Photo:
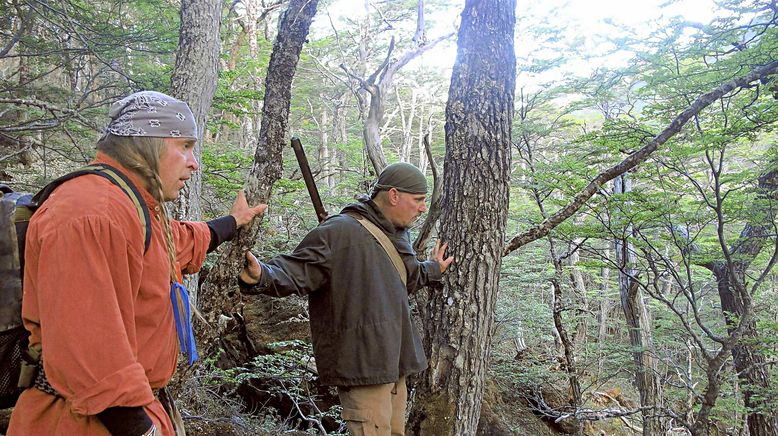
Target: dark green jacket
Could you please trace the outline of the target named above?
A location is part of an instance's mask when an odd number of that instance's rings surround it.
[[[411,319],[407,294],[441,277],[439,265],[434,261],[418,262],[412,248],[407,230],[395,228],[381,213],[373,201],[367,200],[347,206],[340,215],[332,216],[310,232],[290,255],[279,255],[262,266],[262,277],[254,290],[272,296],[307,295],[309,300],[310,324],[315,357],[320,380],[324,385],[353,386],[395,382],[399,377],[425,370],[427,363],[420,339]],[[407,290],[386,252],[371,234],[345,212],[357,212],[373,222],[387,234],[401,255],[408,272]]]

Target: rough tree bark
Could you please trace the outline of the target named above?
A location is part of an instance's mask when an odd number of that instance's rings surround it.
[[[217,83],[217,73],[220,49],[220,38],[219,34],[222,2],[218,0],[182,0],[180,14],[180,34],[175,66],[172,74],[170,92],[172,96],[188,103],[196,119],[199,136],[194,149],[195,158],[201,163],[202,145],[207,117],[210,110]],[[199,220],[201,216],[200,200],[202,185],[202,171],[195,171],[182,190],[176,203],[175,217],[180,220]],[[194,274],[186,277],[185,282],[193,304],[197,307],[197,293],[198,275]]]
[[[304,43],[317,8],[318,0],[291,0],[280,22],[278,34],[272,51],[265,83],[265,97],[261,127],[252,168],[244,187],[249,205],[268,201],[273,184],[282,176],[282,151],[286,141],[292,82]],[[217,264],[210,273],[202,291],[202,306],[210,325],[198,334],[202,343],[211,348],[207,351],[212,352],[221,345],[227,350],[226,361],[239,362],[254,353],[254,346],[245,333],[246,326],[243,322],[241,295],[235,291],[237,287],[236,278],[244,262],[244,252],[254,246],[260,233],[260,220],[256,220],[253,224],[242,229],[230,245],[226,247]],[[235,333],[236,340],[228,344],[220,339],[220,334]]]
[[[637,271],[634,267],[635,257],[631,243],[626,239],[616,239],[615,244],[616,263],[619,268],[619,287],[621,304],[629,332],[629,336],[635,367],[635,385],[639,392],[643,419],[643,436],[650,436],[664,434],[662,421],[657,417],[660,396],[659,389],[660,385],[656,375],[656,362],[652,355],[653,343],[652,328],[649,314],[638,285],[636,278]],[[614,180],[614,194],[624,194],[631,191],[631,182],[627,177],[625,173]],[[629,224],[625,230],[625,236],[629,237],[633,231]]]
[[[514,0],[468,0],[465,5],[458,37],[458,52],[453,71],[446,112],[446,152],[444,164],[443,206],[441,239],[449,242],[455,262],[444,277],[443,289],[432,291],[424,314],[425,350],[430,357],[430,366],[418,382],[408,427],[409,433],[423,435],[476,435],[484,389],[484,379],[489,358],[496,300],[507,216],[510,179],[511,139],[515,81],[514,29],[516,4]]]
[[[730,334],[747,312],[753,311],[747,286],[746,271],[751,263],[762,250],[768,240],[775,237],[775,216],[772,203],[766,201],[764,208],[751,214],[754,221],[746,224],[738,239],[729,249],[730,262],[724,259],[704,264],[715,276],[722,309]],[[764,355],[758,352],[748,339],[758,338],[755,319],[751,319],[745,326],[743,337],[732,350],[733,360],[743,395],[745,407],[749,410],[746,421],[750,436],[778,435],[778,417],[770,405],[770,399],[761,396],[759,392],[769,392],[771,387],[769,369]],[[773,198],[778,187],[778,169],[764,174],[758,180],[759,195],[762,200]]]
[[[195,156],[199,162],[202,152],[202,140],[208,113],[212,103],[217,83],[217,73],[220,49],[220,23],[222,2],[217,0],[181,0],[179,45],[171,81],[170,91],[171,95],[188,103],[196,119],[199,137],[194,150]],[[187,182],[177,202],[176,218],[181,219],[197,220],[201,217],[200,198],[202,179],[199,171],[193,174],[191,179]]]

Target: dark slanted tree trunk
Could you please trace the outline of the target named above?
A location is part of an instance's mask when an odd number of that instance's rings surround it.
[[[761,395],[770,391],[770,381],[769,368],[766,364],[765,356],[757,351],[754,346],[749,343],[759,336],[753,318],[746,326],[742,338],[732,350],[734,367],[738,376],[745,406],[748,410],[746,423],[751,436],[759,436],[778,435],[778,419],[773,408],[765,408],[769,401]],[[718,291],[721,301],[721,307],[731,331],[735,324],[733,321],[741,317],[746,309],[743,301],[732,281],[733,276],[742,283],[746,283],[744,273],[736,267],[734,272],[729,269],[726,262],[715,262],[712,270],[716,278]]]
[[[740,320],[754,310],[746,283],[746,269],[761,251],[769,239],[774,238],[774,222],[775,218],[773,201],[778,190],[778,171],[773,170],[763,174],[758,181],[761,210],[756,210],[751,215],[753,222],[746,224],[738,240],[729,250],[730,263],[725,260],[712,262],[704,266],[712,271],[716,279],[721,305],[730,333],[734,330]],[[764,355],[759,352],[753,344],[758,335],[755,321],[752,317],[745,327],[742,337],[732,350],[733,361],[739,380],[744,399],[744,403],[748,410],[747,425],[751,436],[778,435],[778,416],[770,405],[769,393],[771,388],[769,369]],[[773,168],[777,162],[772,162]]]
[[[659,406],[659,383],[657,379],[655,370],[656,362],[652,356],[653,340],[649,314],[637,281],[635,280],[637,272],[634,268],[635,258],[631,243],[625,239],[617,239],[615,243],[616,262],[619,267],[619,289],[622,309],[625,315],[635,367],[635,385],[640,395],[641,407],[645,408],[642,413],[643,417],[643,436],[652,436],[664,433],[662,423],[658,418],[658,410],[653,408]],[[625,173],[614,179],[614,194],[624,194],[631,191],[631,182]],[[625,233],[629,236],[633,231],[628,227]]]
[[[207,116],[210,110],[218,79],[217,75],[220,47],[220,23],[222,2],[218,0],[181,0],[179,45],[174,69],[171,80],[170,92],[172,96],[188,103],[196,119],[199,137],[195,146],[194,153],[198,162],[202,162],[202,144]],[[202,217],[200,201],[202,181],[201,171],[192,173],[192,178],[187,182],[178,199],[174,215],[177,219],[198,220]],[[197,287],[198,279],[196,274],[186,278],[186,286],[195,305],[197,301]]]
[[[250,205],[268,201],[273,184],[282,176],[282,149],[287,142],[286,135],[290,107],[291,87],[302,48],[317,8],[318,0],[291,0],[281,19],[277,38],[274,44],[265,81],[265,96],[260,133],[255,153],[254,162],[244,188]],[[227,353],[225,358],[234,362],[242,362],[254,352],[254,347],[247,335],[243,317],[241,296],[237,291],[237,276],[244,263],[244,252],[255,245],[260,231],[260,220],[256,220],[251,226],[241,229],[230,245],[226,247],[217,264],[210,273],[202,291],[202,303],[209,325],[204,331],[199,333],[201,343],[206,342],[211,352],[223,345]],[[228,334],[235,340],[228,343],[217,339]]]
[[[412,435],[476,435],[484,389],[484,381],[489,358],[508,206],[511,152],[511,126],[513,114],[515,75],[514,33],[516,4],[514,0],[467,0],[459,29],[457,59],[454,66],[446,111],[446,146],[440,238],[451,244],[449,251],[456,259],[444,278],[443,288],[432,292],[424,310],[425,350],[430,358],[430,365],[418,381],[408,429]]]

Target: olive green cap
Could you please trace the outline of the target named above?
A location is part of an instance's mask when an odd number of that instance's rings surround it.
[[[423,173],[415,166],[408,163],[401,162],[389,165],[382,171],[373,187],[371,196],[374,197],[378,192],[395,188],[399,191],[414,194],[426,194],[428,190],[427,181]]]

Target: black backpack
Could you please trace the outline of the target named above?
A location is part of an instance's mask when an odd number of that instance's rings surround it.
[[[30,218],[56,188],[66,181],[85,174],[94,174],[104,177],[123,190],[136,207],[141,223],[144,227],[145,242],[144,253],[149,247],[151,235],[150,218],[148,209],[139,192],[129,179],[116,169],[106,164],[97,164],[87,166],[58,178],[47,185],[35,195],[15,192],[6,185],[0,183],[0,409],[13,407],[19,395],[30,384],[20,381],[20,375],[23,359],[30,368],[38,364],[27,352],[29,332],[22,325],[21,311],[25,240],[26,233]]]

